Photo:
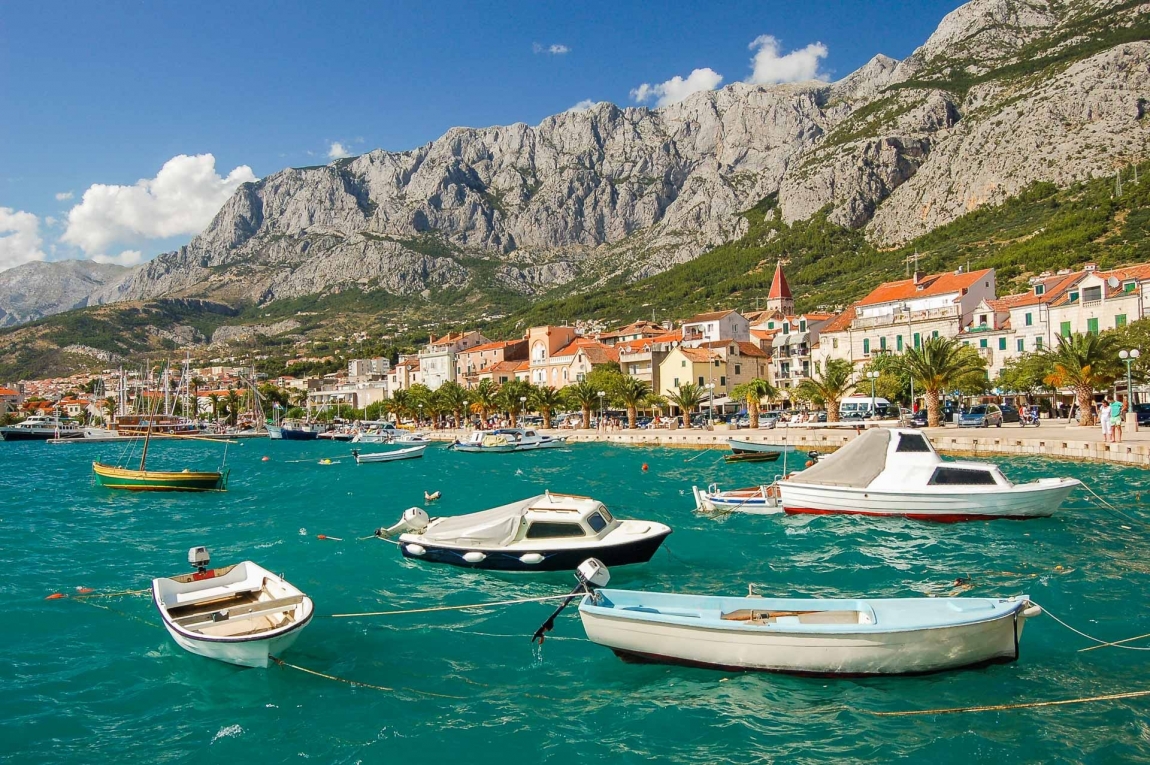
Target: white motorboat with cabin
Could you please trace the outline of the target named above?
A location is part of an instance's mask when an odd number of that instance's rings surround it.
[[[189,549],[189,563],[197,570],[193,573],[152,580],[152,598],[167,630],[178,645],[194,654],[241,666],[266,668],[270,656],[277,656],[289,648],[314,616],[313,601],[287,581],[250,561],[210,570],[210,555],[205,547]]]
[[[914,519],[947,522],[1004,518],[1014,519],[1051,516],[1080,482],[1071,478],[1044,478],[1018,485],[1008,480],[997,466],[989,463],[943,460],[923,433],[913,429],[875,428],[866,431],[845,446],[797,474],[790,475],[778,482],[781,506],[786,513],[851,514],[882,516],[902,516]]]
[[[10,441],[29,440],[70,439],[84,437],[84,431],[80,424],[72,420],[54,415],[41,415],[31,415],[19,423],[6,426],[0,426],[0,440]]]
[[[647,562],[672,531],[668,525],[644,520],[618,520],[600,501],[587,497],[546,493],[488,510],[459,516],[430,518],[422,508],[409,508],[396,525],[377,530],[376,535],[386,539],[397,535],[400,549],[404,557],[471,568],[511,571],[571,571],[591,555],[617,565]]]
[[[751,670],[820,675],[882,675],[921,674],[1017,660],[1025,621],[1042,613],[1025,595],[1006,598],[879,598],[819,599],[704,596],[595,588],[581,599],[579,613],[588,638],[629,661],[678,664],[731,671]]]
[[[462,452],[491,452],[495,453],[525,451],[546,448],[560,447],[566,444],[567,436],[557,437],[538,433],[534,429],[524,428],[501,428],[489,431],[477,430],[466,440],[453,443],[450,448]]]

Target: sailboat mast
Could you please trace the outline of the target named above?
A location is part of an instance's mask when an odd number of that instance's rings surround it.
[[[146,459],[150,441],[150,436],[152,431],[154,419],[158,412],[160,400],[160,396],[156,396],[156,403],[148,417],[148,424],[145,436],[145,440],[143,446],[139,470],[142,472],[146,470]],[[163,379],[166,380],[166,369]],[[146,406],[144,411],[147,412]]]

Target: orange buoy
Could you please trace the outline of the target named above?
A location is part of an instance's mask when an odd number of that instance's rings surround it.
[[[265,462],[270,461],[270,457],[269,457],[265,455],[265,456],[262,457],[261,461]]]
[[[646,472],[648,471],[649,467],[647,463],[643,463],[642,467],[642,471]]]
[[[45,598],[45,600],[49,600],[62,599],[66,597],[64,594],[58,592],[50,595]]]
[[[340,538],[333,537],[322,534],[317,535],[317,539],[323,540],[340,541],[344,541]]]
[[[77,587],[76,589],[78,593],[84,594],[88,594],[94,592],[93,588],[81,587]]]

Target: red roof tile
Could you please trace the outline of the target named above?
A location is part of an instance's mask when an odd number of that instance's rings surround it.
[[[769,294],[767,299],[787,299],[792,298],[792,294],[784,275],[781,262],[777,264]]]
[[[984,269],[967,273],[948,273],[923,276],[917,285],[913,279],[908,279],[881,284],[855,305],[860,306],[873,305],[919,297],[935,296],[958,292],[969,287],[992,272],[994,269]]]
[[[732,310],[719,311],[700,314],[683,321],[682,324],[691,324],[718,320],[736,312]]]
[[[821,333],[829,333],[845,331],[856,318],[856,305],[851,305],[822,328]]]

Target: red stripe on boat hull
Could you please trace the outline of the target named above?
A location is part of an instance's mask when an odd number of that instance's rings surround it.
[[[786,514],[799,514],[832,515],[838,514],[857,515],[876,517],[903,517],[913,520],[943,523],[951,523],[971,521],[981,521],[1002,519],[1007,520],[1026,520],[1036,516],[1004,515],[949,513],[894,513],[848,510],[835,510],[789,507],[782,508]]]

